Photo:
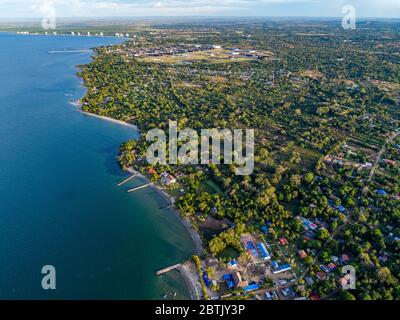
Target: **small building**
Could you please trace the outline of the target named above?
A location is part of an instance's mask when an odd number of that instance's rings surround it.
[[[257,284],[252,284],[248,285],[244,287],[243,288],[244,291],[247,292],[253,291],[259,289],[259,285]]]
[[[350,257],[346,254],[342,254],[341,259],[340,259],[342,264],[345,264],[349,262],[350,261]]]
[[[383,161],[386,165],[387,164],[391,166],[395,166],[396,165],[396,161],[388,159],[384,159]]]
[[[262,258],[265,260],[270,260],[271,258],[271,256],[264,244],[261,242],[259,243],[257,243],[257,247],[260,253]]]
[[[235,283],[232,275],[230,274],[227,274],[223,275],[223,280],[226,281],[228,288],[231,289],[235,286]]]
[[[380,189],[376,191],[378,195],[384,196],[388,194],[387,193],[385,190],[381,189]]]
[[[331,258],[331,260],[333,263],[337,263],[339,260],[339,258],[338,257],[333,255]]]
[[[305,280],[307,284],[307,285],[312,286],[314,283],[314,281],[312,277],[306,277]]]
[[[327,273],[331,272],[330,271],[326,266],[321,264],[320,266],[319,266],[321,270]]]
[[[230,269],[237,269],[238,267],[238,265],[235,259],[232,260],[227,263],[227,267]]]
[[[232,274],[232,277],[236,286],[240,288],[243,288],[247,286],[248,284],[248,282],[243,280],[241,276],[240,272],[236,272]]]
[[[319,280],[324,281],[327,279],[327,273],[323,272],[324,271],[320,271],[316,273],[316,276]]]
[[[321,299],[319,295],[317,293],[313,293],[310,295],[310,299],[316,301]]]
[[[335,264],[333,263],[329,263],[327,266],[330,271],[333,271],[337,268]]]
[[[262,225],[264,226],[261,226],[260,230],[261,228],[261,230],[264,234],[268,234],[268,232],[269,230],[267,225]]]
[[[304,250],[299,250],[298,253],[301,259],[305,259],[308,255],[307,254]]]
[[[302,220],[303,227],[307,230],[312,230],[312,231],[316,229],[317,227],[318,226],[314,223],[310,221],[309,220],[302,217],[299,218]]]
[[[207,258],[205,261],[206,265],[209,267],[210,267],[214,266],[218,264],[218,260],[215,258]]]
[[[288,245],[288,240],[284,237],[282,237],[278,239],[281,244],[281,245],[285,246]]]
[[[161,180],[162,184],[167,185],[165,186],[169,186],[176,183],[176,181],[175,177],[174,177],[168,173],[166,172],[165,172],[161,174]]]
[[[277,269],[273,270],[273,273],[276,274],[282,273],[288,271],[292,270],[291,269],[291,266],[288,264],[284,264],[280,266],[279,265]]]
[[[339,279],[338,282],[340,285],[344,287],[350,285],[351,283],[351,276],[350,274],[346,274],[346,275]]]

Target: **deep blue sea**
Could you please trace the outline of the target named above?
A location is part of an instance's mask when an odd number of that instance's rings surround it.
[[[166,205],[154,190],[145,189],[132,194],[125,193],[127,188],[141,184],[137,179],[118,189],[115,185],[127,175],[119,169],[116,159],[119,146],[123,141],[138,136],[134,129],[79,113],[70,102],[83,96],[86,91],[77,75],[77,65],[90,62],[90,53],[71,53],[49,54],[49,50],[84,49],[116,43],[121,40],[110,38],[56,36],[28,36],[0,33],[0,299],[135,299],[188,298],[187,290],[176,274],[156,278],[155,270],[177,263],[191,255],[194,249],[190,237],[178,220],[168,209],[162,209]],[[56,269],[56,290],[43,290],[41,284],[42,277],[41,270],[44,265],[53,265]]]

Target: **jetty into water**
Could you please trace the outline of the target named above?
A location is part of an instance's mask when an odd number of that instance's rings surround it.
[[[93,51],[88,49],[84,49],[82,50],[52,50],[48,51],[49,54],[53,54],[70,53],[90,53]]]
[[[150,186],[154,183],[149,183],[144,185],[128,190],[127,192],[129,193],[145,188]]]
[[[157,276],[159,276],[163,274],[167,273],[173,270],[177,269],[181,267],[181,264],[177,264],[173,265],[169,267],[162,269],[156,272]]]
[[[132,179],[137,176],[137,174],[133,174],[133,175],[125,179],[119,183],[118,182],[117,187],[121,186],[126,183]]]

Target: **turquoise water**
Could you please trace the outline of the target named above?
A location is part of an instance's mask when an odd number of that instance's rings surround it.
[[[135,181],[116,189],[116,184],[126,176],[118,167],[116,157],[120,143],[137,135],[132,128],[80,114],[70,102],[82,96],[85,90],[76,74],[76,65],[89,62],[91,54],[85,53],[48,54],[48,50],[86,49],[102,45],[117,43],[117,39],[109,38],[22,36],[0,33],[0,299],[154,299],[166,297],[187,298],[188,294],[182,282],[167,277],[157,278],[154,271],[188,258],[194,249],[190,237],[176,217],[166,209],[163,200],[152,190],[143,190],[128,195],[125,189],[141,184]],[[57,272],[57,290],[46,291],[41,288],[41,270],[44,265],[54,265]]]

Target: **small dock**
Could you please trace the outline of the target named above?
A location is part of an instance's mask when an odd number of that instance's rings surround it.
[[[151,186],[153,183],[150,183],[143,185],[129,190],[126,192],[131,193],[138,190]]]
[[[181,264],[176,264],[171,266],[158,271],[156,272],[157,276],[159,276],[169,272],[173,270],[177,269],[181,267]]]
[[[50,54],[54,54],[71,53],[91,53],[92,51],[93,50],[89,50],[83,49],[85,50],[51,50],[47,52]]]
[[[126,183],[132,179],[137,176],[137,174],[133,174],[133,175],[129,177],[117,184],[117,187],[121,186]]]

